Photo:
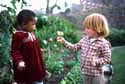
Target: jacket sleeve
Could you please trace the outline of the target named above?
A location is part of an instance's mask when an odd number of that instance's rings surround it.
[[[14,33],[12,39],[11,52],[11,56],[14,64],[17,65],[18,65],[19,62],[23,61],[23,58],[20,51],[21,45],[22,44],[20,35],[19,35],[15,33],[15,35]]]
[[[79,50],[80,48],[81,50],[81,46],[83,39],[83,37],[78,43],[74,44],[71,43],[65,40],[64,42],[64,46],[74,52]]]
[[[110,43],[106,43],[102,46],[101,51],[101,56],[102,57],[98,58],[97,64],[102,65],[107,63],[111,63],[111,47]]]

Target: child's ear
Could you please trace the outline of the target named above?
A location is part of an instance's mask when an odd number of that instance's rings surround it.
[[[26,25],[26,23],[22,23],[22,25]]]
[[[26,23],[22,23],[22,26],[25,27],[26,27]]]
[[[26,28],[26,24],[22,24],[21,26],[24,30]]]

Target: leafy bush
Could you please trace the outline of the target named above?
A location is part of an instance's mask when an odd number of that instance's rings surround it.
[[[76,61],[71,60],[66,62],[65,63],[65,67],[72,68],[76,63]]]
[[[64,78],[61,82],[60,84],[82,84],[82,82],[83,82],[81,78],[82,78],[81,75],[80,67],[80,63],[76,63],[75,65],[71,70]]]
[[[43,27],[43,26],[48,24],[48,17],[44,15],[43,16],[41,15],[36,16],[38,17],[37,24],[37,26],[35,27],[39,28]]]
[[[113,46],[120,46],[125,45],[125,30],[121,29],[116,29],[112,28],[111,31],[110,35],[106,38],[111,42],[112,47]]]
[[[44,21],[42,17],[43,16],[38,16],[38,22],[36,32],[35,30],[36,35],[38,38],[42,48],[45,50],[47,50],[47,52],[44,52],[45,56],[45,60],[47,65],[48,70],[52,73],[54,73],[58,74],[62,72],[63,72],[64,68],[64,64],[61,55],[62,57],[62,51],[61,51],[63,48],[62,44],[58,43],[56,40],[57,35],[57,31],[62,31],[64,34],[65,39],[66,39],[71,42],[74,43],[76,43],[79,39],[79,35],[78,37],[74,31],[76,31],[76,26],[74,25],[70,22],[69,21],[62,18],[56,16],[52,16],[48,17],[48,18],[46,21],[44,17]],[[69,64],[69,65],[73,66],[70,64]]]
[[[11,82],[13,78],[11,77],[13,77],[12,74],[11,70],[12,70],[11,62],[10,53],[11,38],[10,29],[12,28],[13,24],[13,22],[11,16],[9,15],[9,11],[2,11],[0,14],[0,19],[1,17],[0,22],[0,31],[1,29],[0,34],[0,84],[9,84],[9,82]]]
[[[46,57],[46,62],[47,68],[50,72],[54,74],[55,72],[55,74],[59,74],[63,72],[64,68],[64,63],[61,59],[61,54],[60,54],[56,53],[58,54],[53,54],[52,56],[52,54]]]
[[[66,39],[71,42],[74,43],[78,41],[79,40],[79,36],[75,34],[77,33],[73,32],[77,30],[75,29],[77,29],[75,25],[74,25],[70,22],[69,21],[56,16],[52,16],[48,17],[48,23],[47,21],[46,25],[41,24],[43,23],[40,24],[39,25],[36,31],[36,35],[38,38],[42,47],[45,48],[47,48],[49,46],[51,49],[55,47],[54,46],[62,47],[59,42],[58,44],[56,40],[57,35],[57,31],[62,31],[64,34],[65,39]],[[40,15],[38,18],[38,24],[39,23],[41,22],[39,22],[40,20],[39,19]],[[41,21],[42,23],[42,19]],[[46,23],[46,20],[45,21]]]

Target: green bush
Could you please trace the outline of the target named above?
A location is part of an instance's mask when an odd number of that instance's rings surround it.
[[[80,67],[80,63],[76,63],[75,65],[71,70],[64,78],[60,83],[61,84],[83,84],[83,80],[80,78],[82,78],[81,75]]]
[[[65,67],[72,68],[76,63],[76,61],[72,60],[65,62]]]
[[[42,48],[46,50],[46,52],[44,52],[45,56],[45,59],[48,70],[52,73],[58,74],[63,72],[64,70],[64,64],[62,58],[62,57],[64,53],[63,53],[60,51],[64,49],[63,48],[62,44],[58,43],[56,39],[57,37],[57,31],[62,31],[64,34],[65,39],[66,39],[71,42],[74,43],[75,43],[80,40],[78,39],[80,38],[77,34],[76,36],[76,32],[73,32],[77,30],[76,26],[67,20],[63,19],[65,18],[56,17],[58,16],[53,16],[47,17],[47,19],[46,21],[44,17],[44,21],[42,17],[43,16],[38,16],[38,20],[37,29],[35,31],[37,38],[38,38]],[[70,64],[69,64],[69,65],[73,66]],[[44,23],[46,24],[43,24]]]
[[[37,22],[37,26],[35,27],[39,28],[43,27],[43,26],[48,24],[48,17],[44,15],[38,15],[37,18],[38,16]]]
[[[59,53],[55,54],[52,54],[48,56],[47,56],[45,60],[46,60],[46,64],[47,68],[49,71],[50,72],[54,74],[59,74],[63,72],[64,70],[64,63],[61,59],[61,54]]]
[[[59,46],[57,47],[62,48],[62,45],[56,41],[57,33],[57,31],[62,31],[64,34],[65,39],[66,39],[71,42],[74,43],[78,41],[79,40],[79,36],[75,34],[77,33],[73,32],[76,31],[77,27],[67,20],[64,19],[56,16],[52,16],[48,17],[48,18],[47,22],[48,21],[47,23],[45,19],[45,21],[46,25],[41,24],[43,23],[39,24],[39,25],[36,31],[36,35],[38,38],[42,47],[44,48],[51,47],[49,48],[54,50],[55,49],[54,46],[56,47]],[[40,23],[39,20],[40,15],[38,18],[38,23]],[[46,44],[45,42],[46,40]]]
[[[13,75],[12,75],[13,73],[11,72],[12,68],[11,63],[10,53],[11,39],[11,35],[10,31],[13,26],[13,22],[11,16],[9,15],[9,11],[2,11],[0,14],[0,19],[1,17],[0,22],[0,84],[9,84],[9,81],[10,83],[13,79]]]
[[[125,30],[121,29],[116,29],[112,28],[111,31],[110,35],[106,38],[111,42],[112,47],[113,46],[120,46],[125,45]]]

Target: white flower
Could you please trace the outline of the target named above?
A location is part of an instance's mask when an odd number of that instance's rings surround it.
[[[12,30],[13,35],[14,34],[16,33],[16,29],[14,27]]]
[[[58,45],[54,44],[54,47],[57,48],[57,46]]]
[[[47,41],[45,40],[43,40],[43,42],[46,46],[47,45]]]
[[[52,42],[53,40],[53,38],[49,38],[49,41]]]
[[[61,49],[60,52],[63,53],[64,53],[64,49]]]
[[[64,35],[63,32],[59,31],[57,31],[57,35],[62,36]]]

